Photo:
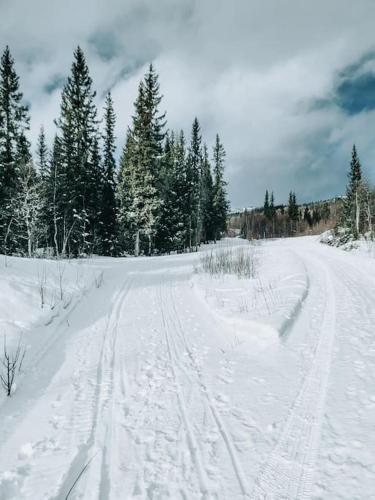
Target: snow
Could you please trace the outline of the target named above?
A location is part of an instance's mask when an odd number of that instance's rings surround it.
[[[0,499],[185,499],[375,499],[375,431],[375,334],[375,260],[365,252],[349,253],[320,243],[315,237],[269,241],[251,248],[257,263],[254,279],[240,279],[235,276],[213,277],[198,271],[201,253],[150,258],[100,258],[63,262],[9,258],[1,261],[0,334],[6,334],[10,346],[16,346],[20,338],[28,350],[11,399],[0,394]],[[235,238],[202,250],[231,245],[248,246],[247,242]],[[45,303],[41,308],[41,281],[45,289]]]
[[[344,244],[340,244],[340,242],[337,237],[336,238],[332,229],[323,233],[319,238],[322,243],[336,246],[342,250],[349,252],[353,254],[358,254],[370,257],[371,258],[375,258],[375,242],[370,233],[361,237],[360,239],[355,240],[351,240]]]

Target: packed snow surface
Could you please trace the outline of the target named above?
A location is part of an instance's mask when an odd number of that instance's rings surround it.
[[[0,395],[0,499],[60,500],[69,499],[101,500],[114,499],[229,499],[322,499],[375,500],[375,259],[360,253],[354,255],[322,244],[312,237],[273,241],[253,246],[241,240],[226,240],[196,253],[152,258],[97,259],[61,262],[11,258],[0,260],[0,336],[6,335],[8,350],[20,342],[27,350],[12,396]],[[200,270],[201,253],[228,246],[245,246],[255,263],[255,276],[245,279],[230,275],[208,275]]]

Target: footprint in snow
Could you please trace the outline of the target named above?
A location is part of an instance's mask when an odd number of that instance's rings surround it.
[[[232,378],[221,375],[218,376],[219,381],[225,384],[229,384],[233,383],[233,379]]]
[[[216,395],[216,399],[219,403],[223,404],[227,404],[229,403],[229,399],[226,395],[222,394],[218,394]]]

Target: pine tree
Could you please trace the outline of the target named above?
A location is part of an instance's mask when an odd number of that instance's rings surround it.
[[[263,209],[264,215],[266,218],[266,219],[270,219],[270,210],[269,193],[267,189],[265,195],[264,205]]]
[[[116,203],[115,194],[116,190],[115,175],[116,171],[115,150],[115,139],[114,132],[116,116],[115,116],[111,94],[109,93],[106,98],[105,110],[104,115],[105,130],[103,138],[104,142],[103,155],[103,181],[101,196],[100,219],[100,232],[101,248],[104,255],[113,255],[116,250],[117,224],[116,219]]]
[[[268,209],[265,210],[266,219],[268,223],[266,229],[268,236],[273,237],[275,236],[276,224],[276,209],[274,203],[274,194],[272,191],[269,197]],[[267,205],[267,201],[265,198],[265,205]],[[266,195],[268,195],[268,192],[266,192]]]
[[[185,234],[184,217],[184,189],[185,185],[184,178],[184,161],[181,161],[180,142],[180,137],[176,141],[174,133],[166,135],[163,157],[162,180],[163,178],[162,188],[160,193],[162,202],[160,206],[158,220],[156,240],[156,246],[159,252],[164,253],[173,251],[182,252],[184,245]]]
[[[175,142],[174,155],[174,188],[176,192],[176,209],[179,215],[179,219],[177,235],[177,250],[182,251],[186,248],[191,229],[191,218],[189,202],[190,192],[188,188],[188,163],[186,147],[186,142],[184,133],[181,129],[178,138]]]
[[[304,220],[309,226],[310,228],[313,224],[313,220],[308,206],[306,206],[304,212],[303,218]]]
[[[162,98],[159,88],[158,77],[154,70],[151,64],[149,70],[144,79],[139,86],[132,126],[128,133],[126,149],[123,154],[120,169],[120,179],[118,195],[120,201],[121,219],[121,241],[134,241],[134,254],[138,256],[141,250],[150,255],[153,249],[153,241],[156,232],[158,211],[161,204],[160,192],[162,183],[161,174],[161,166],[162,146],[164,138],[165,114],[159,114],[159,106]]]
[[[201,180],[202,158],[202,140],[200,126],[197,118],[195,118],[192,127],[190,144],[187,161],[187,175],[186,182],[187,196],[186,200],[187,202],[188,218],[189,218],[186,244],[188,248],[196,248],[200,244],[202,225],[201,202]]]
[[[46,177],[48,173],[48,169],[49,155],[48,148],[46,144],[46,140],[45,136],[44,127],[42,126],[38,137],[36,154],[37,156],[37,161],[38,173],[42,179]]]
[[[134,250],[134,234],[136,229],[134,223],[134,215],[131,211],[133,195],[132,192],[132,183],[134,170],[133,167],[133,161],[135,149],[135,143],[132,131],[129,127],[127,131],[126,141],[120,159],[118,181],[116,191],[118,210],[117,218],[119,227],[118,238],[119,247],[122,253],[132,253]]]
[[[31,158],[29,149],[30,145],[25,134],[29,127],[29,119],[28,108],[22,103],[23,95],[19,87],[19,78],[15,72],[14,61],[7,46],[1,58],[0,65],[0,234],[2,250],[6,252],[15,250],[14,243],[17,238],[12,232],[13,220],[14,199],[20,186],[21,171],[29,162]]]
[[[213,198],[214,194],[211,167],[208,156],[208,150],[206,144],[204,144],[203,149],[202,177],[201,186],[201,198],[202,220],[202,240],[206,243],[213,240],[215,236],[214,232],[214,215]]]
[[[342,226],[348,230],[356,239],[360,232],[361,216],[362,218],[361,209],[360,194],[362,182],[362,173],[359,159],[355,145],[353,145],[351,162],[350,163],[350,168],[348,174],[348,183],[346,191],[346,196],[340,222]]]
[[[362,180],[362,176],[361,167],[357,152],[355,144],[353,145],[351,162],[350,165],[350,169],[348,175],[347,197],[350,199],[354,198]]]
[[[95,157],[97,145],[97,113],[94,101],[95,93],[92,89],[92,82],[83,52],[79,47],[75,50],[71,73],[63,89],[61,105],[61,114],[57,123],[60,133],[60,180],[64,182],[62,197],[63,213],[58,229],[62,242],[61,253],[68,253],[75,254],[93,252],[95,227],[94,215],[99,207],[93,205],[97,198],[92,194],[98,190],[97,182],[100,166]]]
[[[274,221],[276,217],[276,210],[274,202],[274,194],[275,193],[271,192],[270,201],[269,212],[270,210],[270,217],[271,221]]]
[[[99,254],[103,252],[103,235],[101,231],[103,227],[101,223],[102,219],[102,210],[103,206],[102,201],[104,178],[102,159],[100,150],[99,135],[94,135],[93,139],[91,151],[88,164],[88,179],[90,179],[90,189],[87,190],[86,203],[86,220],[83,226],[81,226],[85,233],[86,240],[84,242],[85,247],[89,253],[95,253]]]
[[[159,109],[162,99],[160,92],[159,78],[154,69],[151,63],[144,79],[144,110],[145,114],[143,118],[143,125],[144,145],[147,156],[148,166],[157,183],[160,172],[161,164],[161,157],[163,149],[163,142],[165,137],[166,113],[160,113]]]
[[[213,153],[214,173],[213,203],[215,240],[221,238],[222,233],[226,231],[227,223],[227,218],[229,206],[226,196],[226,184],[224,177],[225,158],[226,154],[223,146],[220,141],[219,135],[216,135],[216,139]]]
[[[174,188],[176,192],[176,209],[179,215],[178,230],[176,234],[177,242],[177,250],[182,251],[186,248],[187,235],[190,228],[190,209],[187,203],[189,192],[187,189],[188,167],[186,146],[186,142],[184,132],[181,130],[178,138],[175,143],[174,168]]]
[[[174,134],[167,133],[166,135],[161,165],[161,170],[158,177],[159,183],[158,193],[160,198],[160,204],[158,214],[155,238],[155,246],[160,253],[168,253],[174,250],[173,241],[174,224],[175,219],[173,183],[174,149]]]
[[[48,182],[50,166],[50,156],[45,137],[44,127],[41,126],[37,142],[36,151],[37,182],[37,186],[40,205],[39,224],[40,222],[39,235],[39,241],[41,246],[45,248],[51,246],[49,239],[49,227],[51,223],[49,216],[50,216],[48,204]]]
[[[295,232],[297,228],[297,223],[299,219],[299,214],[298,205],[296,199],[296,195],[294,191],[290,191],[289,195],[288,206],[288,216],[290,223],[290,228],[291,232]]]

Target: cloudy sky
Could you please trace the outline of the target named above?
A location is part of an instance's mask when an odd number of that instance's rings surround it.
[[[50,139],[55,133],[53,121],[58,115],[61,88],[70,68],[74,48],[79,44],[85,51],[98,96],[98,105],[102,106],[104,94],[111,88],[116,107],[118,144],[120,149],[131,116],[137,85],[149,62],[153,62],[160,76],[163,98],[162,107],[167,110],[169,128],[189,130],[195,114],[200,118],[206,140],[211,144],[217,131],[221,136],[227,151],[227,174],[229,194],[233,208],[261,204],[266,188],[275,191],[276,201],[284,202],[289,190],[294,188],[300,201],[321,199],[342,193],[352,145],[356,142],[365,172],[370,180],[375,181],[375,0],[369,0],[218,0],[0,0],[0,49],[8,43],[15,59],[25,99],[30,103],[32,115],[31,139],[34,143],[42,123]]]

